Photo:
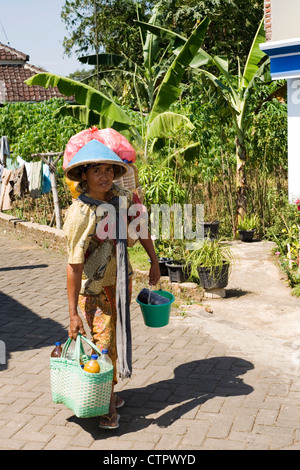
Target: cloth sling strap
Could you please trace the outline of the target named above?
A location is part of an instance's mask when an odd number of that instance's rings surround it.
[[[77,197],[83,202],[90,205],[95,205],[110,204],[115,208],[116,214],[116,246],[117,268],[116,301],[117,318],[116,331],[116,342],[119,366],[119,374],[121,378],[127,378],[131,377],[132,371],[132,342],[130,316],[129,294],[128,277],[128,263],[127,240],[127,227],[125,227],[124,219],[120,217],[119,198],[115,196],[107,203],[94,199],[84,194],[81,194]]]

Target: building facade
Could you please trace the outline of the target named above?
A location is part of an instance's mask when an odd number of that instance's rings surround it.
[[[287,80],[288,100],[288,173],[289,199],[291,202],[300,197],[300,20],[300,0],[265,0],[265,9],[264,16],[265,24],[266,42],[260,45],[261,50],[265,52],[270,58],[270,62],[271,76],[273,80]]]

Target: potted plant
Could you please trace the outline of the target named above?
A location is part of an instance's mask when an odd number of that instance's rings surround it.
[[[239,222],[237,228],[239,233],[240,239],[241,240],[247,242],[251,242],[253,239],[258,223],[258,219],[256,215],[249,215],[251,216],[246,216],[240,221]]]
[[[165,264],[167,268],[170,282],[181,283],[187,281],[190,276],[191,270],[189,265],[186,260],[186,256],[185,241],[180,239],[174,239],[170,241],[168,252],[167,252],[170,259]]]
[[[199,278],[200,285],[205,289],[223,288],[227,287],[230,269],[234,256],[233,252],[229,244],[226,243],[217,238],[213,239],[206,238],[199,243],[195,249],[191,251],[187,258],[187,263],[189,263],[191,267],[191,276],[195,276]]]
[[[170,240],[165,240],[155,239],[154,242],[155,250],[158,256],[160,272],[161,276],[168,276],[168,269],[166,265],[167,262],[172,261],[172,249],[170,244]]]
[[[219,229],[220,221],[205,221],[202,223],[204,226],[204,237],[213,238],[211,239],[217,238],[219,233]]]

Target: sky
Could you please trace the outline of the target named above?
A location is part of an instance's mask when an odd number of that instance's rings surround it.
[[[60,16],[65,0],[0,0],[0,42],[30,56],[28,63],[35,66],[43,68],[48,72],[63,76],[67,76],[77,70],[90,69],[91,67],[81,63],[76,59],[75,55],[68,57],[64,55],[63,40],[67,33],[65,25],[62,21]]]

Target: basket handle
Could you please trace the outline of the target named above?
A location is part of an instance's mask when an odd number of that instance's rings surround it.
[[[101,352],[95,344],[86,337],[78,333],[76,340],[75,346],[74,357],[75,355],[75,359],[79,364],[81,352],[82,353],[83,352],[82,341],[83,340],[92,348],[97,352],[100,357],[102,353]]]
[[[72,338],[68,337],[67,341],[64,344],[62,351],[61,357],[65,358],[68,350],[72,341]]]
[[[68,337],[67,341],[64,343],[61,356],[62,358],[66,358],[67,353],[71,344],[73,340],[72,338]],[[84,350],[81,344],[81,348],[80,350],[82,354],[84,354]],[[76,347],[76,344],[75,345]]]

